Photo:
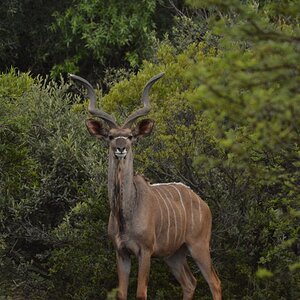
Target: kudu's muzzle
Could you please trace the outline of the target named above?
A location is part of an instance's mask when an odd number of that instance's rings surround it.
[[[126,150],[128,137],[117,137],[115,140],[115,149],[114,153],[116,157],[116,158],[120,159],[124,159],[126,157],[127,153],[127,148]]]

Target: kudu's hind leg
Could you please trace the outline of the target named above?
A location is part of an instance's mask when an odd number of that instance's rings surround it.
[[[197,264],[201,272],[208,284],[210,288],[214,300],[221,300],[222,298],[221,287],[221,283],[212,265],[210,253],[209,248],[209,246],[198,243],[199,244],[189,246],[190,253]]]
[[[180,284],[183,290],[183,300],[189,300],[193,299],[194,291],[195,293],[196,284],[196,280],[191,271],[187,263],[186,259],[186,255],[187,251],[185,250],[180,250],[173,255],[165,259],[166,262],[170,268],[173,274],[177,280]]]

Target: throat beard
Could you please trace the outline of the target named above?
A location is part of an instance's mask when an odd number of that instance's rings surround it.
[[[114,207],[113,208],[115,216],[117,220],[120,233],[124,232],[125,226],[125,222],[123,209],[122,205],[124,200],[124,176],[122,168],[123,162],[119,160],[115,176],[115,190],[113,202]]]
[[[108,188],[110,204],[112,214],[115,218],[120,232],[124,232],[129,225],[130,221],[135,210],[136,204],[136,191],[133,182],[133,168],[132,153],[128,152],[125,159],[117,160],[113,151],[110,154],[108,174],[109,179],[108,182]]]

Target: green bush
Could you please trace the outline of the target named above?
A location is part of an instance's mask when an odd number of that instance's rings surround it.
[[[85,217],[74,214],[74,210],[80,211],[80,204],[85,208],[85,203],[99,203],[98,212],[102,210],[96,221],[92,220],[89,229],[95,227],[99,229],[98,235],[104,235],[105,230],[102,222],[106,225],[107,213],[107,201],[99,201],[105,182],[105,165],[100,166],[105,152],[93,147],[95,143],[85,132],[84,115],[78,101],[68,93],[69,84],[44,83],[38,79],[33,80],[28,74],[17,74],[12,71],[1,75],[1,100],[2,106],[1,125],[1,220],[1,264],[5,271],[1,273],[1,291],[5,295],[19,295],[26,298],[36,299],[48,297],[52,299],[49,293],[53,284],[58,284],[57,278],[61,276],[58,265],[63,252],[72,247],[77,240],[77,226],[82,227],[81,222],[85,222]],[[88,269],[84,263],[79,264],[77,272],[72,261],[65,261],[67,277],[71,277]],[[83,252],[87,252],[86,242],[82,241]],[[59,299],[66,296],[61,294],[65,287],[57,293]],[[67,226],[71,218],[73,232]],[[62,228],[65,228],[65,233],[61,234]],[[79,293],[75,288],[74,295]]]

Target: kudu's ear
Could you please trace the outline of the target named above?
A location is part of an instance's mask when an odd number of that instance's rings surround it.
[[[102,138],[106,139],[108,136],[108,132],[107,127],[106,129],[104,125],[101,121],[97,121],[93,119],[88,119],[87,121],[86,119],[86,124],[87,128],[91,135],[92,135],[98,138]]]
[[[143,119],[137,124],[133,131],[133,135],[136,139],[137,138],[145,137],[151,134],[154,127],[154,120],[150,119]]]

